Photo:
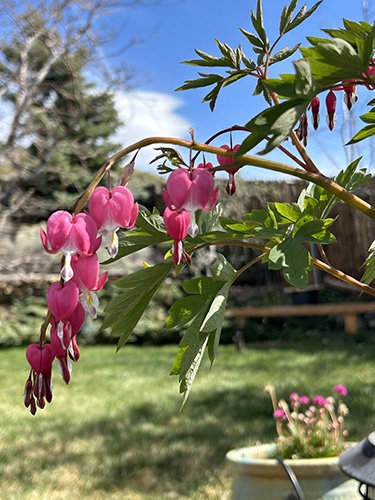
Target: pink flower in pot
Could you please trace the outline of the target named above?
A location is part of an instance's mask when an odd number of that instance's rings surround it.
[[[192,263],[189,255],[185,252],[184,247],[183,240],[187,235],[190,222],[190,216],[188,212],[182,209],[180,213],[176,210],[172,210],[166,206],[163,216],[165,226],[168,233],[173,240],[173,260],[176,265],[180,264],[182,262],[188,264]]]
[[[93,255],[99,247],[101,242],[101,238],[97,238],[97,227],[95,222],[88,214],[80,213],[73,217],[70,213],[61,210],[52,214],[47,221],[47,233],[42,228],[40,232],[42,243],[46,252],[54,254],[61,251],[65,258],[65,262],[61,272],[62,279],[67,282],[72,278],[73,274],[71,267],[71,256],[78,253],[86,256]]]
[[[217,201],[219,193],[218,188],[215,189],[215,185],[213,177],[209,171],[202,168],[196,169],[191,172],[183,168],[179,168],[171,173],[167,181],[167,189],[163,191],[163,198],[168,208],[179,211],[183,209],[190,213],[190,224],[188,228],[188,234],[193,237],[198,234],[198,228],[195,218],[195,212],[200,209],[206,211],[211,210]]]
[[[105,187],[99,187],[95,189],[89,200],[88,205],[89,211],[96,223],[99,231],[103,230],[107,231],[106,242],[108,253],[113,258],[117,255],[118,249],[118,239],[117,232],[120,227],[128,229],[134,227],[138,214],[138,204],[134,203],[134,199],[130,190],[123,186],[117,186],[111,192]]]

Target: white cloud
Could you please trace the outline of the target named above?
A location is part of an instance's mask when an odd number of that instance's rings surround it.
[[[119,113],[120,118],[124,125],[119,128],[113,139],[119,143],[124,147],[144,138],[155,136],[169,136],[190,139],[188,130],[191,125],[183,116],[178,113],[178,109],[183,105],[183,101],[175,96],[163,93],[148,91],[135,91],[133,92],[117,92],[115,95],[115,106]],[[154,171],[156,168],[148,163],[158,154],[154,150],[154,146],[150,146],[142,150],[137,157],[137,168],[150,171]]]
[[[0,141],[5,141],[8,137],[9,132],[12,119],[12,108],[11,104],[5,102],[0,99]]]

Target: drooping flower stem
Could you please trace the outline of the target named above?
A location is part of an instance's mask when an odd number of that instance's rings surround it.
[[[171,137],[151,137],[139,141],[125,148],[114,155],[104,163],[102,167],[96,173],[88,187],[81,196],[77,199],[74,210],[74,214],[80,212],[84,207],[97,185],[108,170],[121,158],[139,149],[155,144],[167,144],[174,145],[194,150],[222,156],[236,160],[236,162],[223,166],[215,167],[212,171],[226,170],[232,168],[236,169],[245,165],[256,167],[289,175],[311,182],[320,186],[371,218],[375,219],[375,209],[369,204],[357,196],[342,187],[330,179],[325,177],[321,173],[317,174],[299,169],[285,164],[262,158],[246,155],[235,156],[235,153],[213,146]]]
[[[338,279],[347,283],[363,292],[375,297],[375,288],[371,287],[348,275],[330,265],[323,262],[315,258],[311,258],[313,266],[329,274]],[[191,253],[211,245],[217,245],[240,246],[262,251],[262,255],[253,260],[244,266],[240,271],[243,271],[255,263],[254,260],[260,260],[270,252],[271,248],[260,245],[239,240],[230,241],[224,240],[222,241],[213,241],[202,244],[194,248],[190,253]]]

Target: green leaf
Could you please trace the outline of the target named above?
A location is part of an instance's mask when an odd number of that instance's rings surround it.
[[[217,84],[203,99],[202,102],[209,102],[209,106],[212,112],[214,110],[216,104],[216,101],[220,91],[221,90],[223,85],[223,81],[218,83]]]
[[[287,138],[299,119],[301,115],[305,112],[310,101],[302,98],[298,98],[296,99],[291,99],[261,112],[248,123],[247,122],[246,127],[265,136],[273,135],[264,150],[260,152],[261,155],[269,152],[279,145]]]
[[[293,63],[296,71],[295,88],[296,93],[297,97],[306,98],[304,99],[312,100],[316,92],[316,85],[312,73],[310,65],[308,61],[303,59]]]
[[[222,254],[218,254],[218,258],[212,265],[210,269],[214,277],[218,280],[231,281],[236,273],[235,269],[232,266],[225,258]]]
[[[226,77],[223,81],[223,87],[225,87],[233,83],[234,83],[240,79],[244,78],[244,77],[248,76],[247,74],[243,73],[237,73],[229,77]]]
[[[180,412],[185,404],[190,393],[191,388],[199,368],[208,341],[208,337],[206,337],[196,354],[192,362],[190,363],[189,368],[183,378],[180,385],[180,392],[184,392],[184,397],[180,408]],[[181,364],[184,358],[183,355]],[[186,355],[186,352],[183,354]]]
[[[180,91],[208,86],[214,84],[223,80],[223,76],[215,74],[197,73],[202,77],[197,79],[191,80],[187,80],[184,85],[176,89],[176,91]]]
[[[299,43],[290,49],[286,47],[278,52],[270,58],[269,65],[271,65],[279,62],[288,58],[296,52],[299,48],[301,44],[302,43]]]
[[[167,241],[168,237],[167,237],[166,233],[155,233],[151,234],[141,229],[135,229],[126,233],[125,232],[125,236],[119,239],[119,247],[117,255],[114,259],[109,259],[101,264],[108,264],[116,261],[124,257],[132,254],[138,251],[153,245]]]
[[[253,26],[261,40],[262,40],[263,44],[264,47],[268,47],[268,41],[264,27],[262,9],[262,5],[261,0],[257,0],[257,12],[256,17],[251,9],[250,13],[251,19]]]
[[[158,236],[162,234],[165,236],[166,231],[165,228],[163,218],[157,211],[152,214],[145,206],[139,205],[139,211],[136,223],[139,227],[151,234]]]
[[[332,243],[336,241],[335,237],[326,229],[335,220],[331,219],[321,220],[323,219],[309,220],[305,221],[302,217],[296,225],[295,230],[293,233],[293,238],[298,239],[302,242],[311,243],[318,243],[327,244]]]
[[[260,39],[251,33],[241,28],[238,29],[241,31],[241,32],[247,39],[251,44],[261,48],[263,48],[264,44]]]
[[[221,203],[217,203],[213,209],[208,211],[199,211],[196,220],[199,227],[199,235],[200,237],[211,230],[214,226],[218,224],[219,218],[222,212],[222,208],[220,204]]]
[[[308,251],[298,240],[291,238],[287,238],[282,242],[273,247],[269,253],[269,268],[272,269],[277,270],[282,268],[284,277],[288,283],[298,288],[303,288],[308,284],[309,278],[308,273],[312,268],[312,264],[311,257]]]
[[[101,330],[112,326],[112,334],[120,336],[117,347],[118,351],[128,339],[150,301],[157,291],[173,267],[173,263],[163,263],[143,269],[126,276],[115,282],[115,285],[126,290],[110,301],[105,310],[108,314],[101,327]]]
[[[373,241],[369,248],[369,254],[364,264],[366,268],[366,269],[361,279],[362,282],[369,285],[375,278],[375,241]]]
[[[350,145],[355,144],[369,137],[371,137],[375,135],[375,124],[371,125],[368,125],[363,128],[358,132],[355,135],[346,145]]]
[[[238,61],[236,55],[234,51],[231,47],[224,43],[224,44],[215,39],[215,41],[220,51],[224,57],[224,59],[227,63],[227,66],[231,67],[235,69],[239,69],[238,65]]]
[[[276,93],[278,96],[291,98],[296,96],[295,88],[295,84],[296,76],[291,74],[281,74],[279,79],[268,79],[263,82],[267,89],[271,91]]]
[[[287,25],[283,33],[286,33],[290,31],[299,25],[309,17],[312,15],[322,2],[324,0],[320,0],[312,7],[307,11],[306,10],[306,6],[303,6],[292,21]]]
[[[288,223],[288,224],[296,222],[299,218],[301,214],[300,208],[296,204],[290,205],[292,204],[275,202],[267,204],[269,208],[274,214],[278,224],[283,224]]]
[[[255,147],[263,140],[264,140],[264,136],[258,132],[253,132],[246,137],[240,146],[241,147],[237,150],[236,155],[241,155],[245,154],[249,151]]]
[[[282,12],[280,21],[279,30],[279,34],[282,35],[285,33],[285,29],[287,28],[291,21],[292,15],[297,5],[298,1],[299,0],[291,0],[289,7],[285,6]]]
[[[212,56],[200,50],[196,49],[195,50],[196,54],[200,57],[201,57],[201,59],[184,61],[183,64],[198,66],[221,67],[227,67],[228,65],[227,61],[225,59]]]

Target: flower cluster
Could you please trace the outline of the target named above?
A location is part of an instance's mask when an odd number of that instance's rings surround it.
[[[202,164],[202,168],[192,169],[191,171],[184,168],[179,168],[171,173],[167,181],[166,189],[163,193],[163,197],[167,207],[164,212],[163,217],[165,226],[168,233],[173,238],[173,259],[175,264],[186,263],[190,263],[190,256],[185,252],[183,241],[188,234],[194,238],[198,233],[198,228],[195,215],[197,210],[207,211],[212,209],[217,201],[219,192],[217,187],[215,190],[215,182],[211,173]]]
[[[343,399],[347,394],[347,389],[341,385],[336,385],[332,390],[335,395],[326,398],[319,395],[312,398],[294,392],[289,395],[289,405],[284,399],[277,401],[274,387],[268,384],[265,389],[271,396],[274,411],[273,415],[278,435],[278,454],[286,458],[319,458],[339,455],[345,448],[345,438],[349,433],[344,427],[344,418],[349,412]]]
[[[99,261],[96,253],[103,238],[98,236],[98,231],[107,230],[106,244],[109,255],[113,257],[117,254],[118,246],[117,231],[120,227],[129,228],[134,227],[138,212],[138,206],[134,201],[132,194],[125,186],[117,186],[110,192],[106,187],[100,187],[95,189],[89,201],[89,213],[79,213],[75,215],[61,210],[52,214],[47,221],[47,231],[41,230],[41,241],[47,253],[63,253],[60,282],[53,283],[50,287],[47,296],[47,302],[50,313],[49,319],[50,327],[50,344],[45,343],[45,331],[41,336],[39,344],[32,344],[27,348],[26,357],[31,367],[30,374],[25,385],[24,400],[26,407],[30,407],[31,414],[35,414],[37,407],[44,408],[46,402],[52,402],[52,364],[55,358],[57,369],[67,385],[69,383],[72,369],[72,362],[79,360],[80,352],[75,338],[84,321],[86,311],[95,319],[99,302],[95,292],[102,289],[107,279],[107,272],[99,276]]]

